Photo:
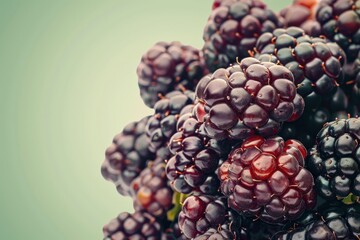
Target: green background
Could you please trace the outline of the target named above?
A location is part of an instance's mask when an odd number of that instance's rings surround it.
[[[137,87],[136,68],[143,53],[158,40],[170,41],[175,40],[201,48],[202,44],[202,30],[210,11],[212,0],[171,0],[67,1],[12,1],[0,0],[0,87],[1,125],[0,224],[0,239],[50,239],[54,240],[75,239],[102,239],[102,225],[122,211],[131,211],[132,204],[130,200],[119,196],[112,184],[102,179],[99,171],[104,155],[104,150],[111,142],[113,136],[126,124],[152,112],[142,104]],[[275,11],[291,1],[273,1],[267,1]]]

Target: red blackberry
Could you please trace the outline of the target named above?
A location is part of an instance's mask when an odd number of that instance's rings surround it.
[[[207,73],[202,61],[199,50],[196,49],[190,46],[183,45],[178,42],[173,42],[169,43],[163,42],[158,42],[144,54],[137,69],[138,81],[141,96],[144,102],[147,106],[152,108],[159,99],[159,96],[162,96],[174,90],[186,88],[184,89],[194,90],[199,80]]]
[[[226,67],[235,62],[237,57],[242,58],[250,56],[249,51],[255,46],[256,40],[262,33],[271,31],[281,26],[276,14],[266,7],[266,5],[260,0],[227,0],[219,1],[215,0],[212,12],[205,27],[203,37],[205,44],[203,48],[205,62],[210,71],[214,71],[219,68]]]
[[[249,215],[254,215],[267,222],[279,222],[300,217],[304,210],[314,208],[316,201],[315,193],[313,189],[314,182],[311,173],[304,168],[304,159],[307,154],[305,147],[299,142],[292,140],[285,141],[280,137],[275,136],[265,139],[259,136],[254,136],[244,141],[240,147],[233,150],[230,154],[228,160],[223,163],[219,170],[219,176],[221,183],[221,190],[224,195],[228,197],[230,207],[239,212]]]
[[[123,195],[129,195],[130,185],[133,179],[135,179],[146,166],[147,161],[155,159],[153,155],[148,148],[150,142],[145,133],[145,127],[148,121],[149,117],[146,117],[137,122],[132,122],[125,127],[122,132],[118,134],[114,137],[113,142],[106,150],[105,155],[105,159],[101,168],[101,172],[104,178],[113,182],[116,184],[118,192]]]
[[[347,59],[349,63],[353,62],[356,58],[360,49],[360,2],[357,0],[321,0],[318,9],[316,13],[316,20],[320,23],[321,27],[321,33],[326,36],[330,40],[336,42],[346,53]]]
[[[174,204],[172,204],[173,192],[171,188],[168,183],[165,171],[165,163],[162,159],[158,159],[154,162],[151,162],[149,167],[143,170],[138,177],[133,180],[131,184],[132,195],[134,200],[134,208],[137,210],[144,210],[153,215],[161,218],[166,217],[167,210],[168,212]]]
[[[346,207],[342,206],[332,206],[327,203],[319,213],[309,213],[302,217],[302,221],[296,222],[290,226],[288,231],[280,233],[273,237],[273,240],[295,240],[299,239],[306,240],[317,240],[322,239],[331,240],[344,239],[352,240],[359,239],[360,235],[360,206],[350,206]]]
[[[278,63],[290,69],[294,76],[295,82],[298,86],[298,92],[301,96],[305,97],[314,92],[317,94],[324,96],[335,92],[339,83],[343,82],[343,76],[342,67],[346,58],[342,50],[337,44],[328,42],[324,39],[320,38],[312,38],[305,34],[304,30],[296,27],[290,27],[286,29],[277,29],[271,33],[265,33],[261,35],[256,44],[257,58]]]
[[[360,140],[360,119],[354,118],[348,118],[334,121],[326,124],[322,130],[318,133],[316,141],[317,143],[310,155],[307,162],[308,164],[308,169],[313,173],[315,180],[315,184],[319,194],[326,199],[342,199],[351,194],[359,198],[360,196],[360,148],[359,144]]]
[[[133,240],[159,240],[161,236],[161,226],[159,222],[157,222],[155,218],[145,212],[136,212],[132,214],[126,213],[128,212],[123,212],[116,218],[112,220],[103,228],[104,240],[126,240],[124,239]]]
[[[302,97],[296,93],[296,87],[293,82],[294,80],[292,73],[287,68],[268,62],[261,62],[254,58],[244,58],[239,65],[235,65],[226,69],[219,69],[213,73],[211,77],[202,79],[197,86],[196,93],[199,102],[195,108],[196,115],[200,122],[204,122],[204,131],[206,135],[212,138],[219,139],[231,138],[232,139],[244,139],[255,134],[266,136],[277,134],[283,121],[294,121],[300,117],[304,108],[304,103]]]
[[[187,113],[191,113],[193,108],[194,98],[194,92],[190,91],[172,91],[166,95],[156,102],[154,106],[155,114],[151,116],[147,123],[146,128],[146,133],[150,140],[150,144],[149,149],[153,152],[159,157],[166,160],[170,157],[170,153],[167,146],[171,137],[177,131],[176,127],[179,117]]]

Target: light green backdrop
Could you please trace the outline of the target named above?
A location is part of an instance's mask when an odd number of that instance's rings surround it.
[[[158,40],[178,40],[197,47],[202,47],[202,30],[210,10],[211,0],[167,0],[71,1],[37,1],[1,0],[0,5],[0,90],[1,122],[0,225],[0,239],[18,240],[29,239],[44,240],[101,239],[101,227],[121,211],[131,211],[131,202],[117,194],[113,185],[103,180],[100,174],[100,168],[105,148],[109,145],[114,134],[120,131],[125,124],[151,113],[143,104],[138,94],[136,74],[135,70],[142,54]],[[280,9],[279,3],[285,5],[285,1],[271,0],[272,9]]]

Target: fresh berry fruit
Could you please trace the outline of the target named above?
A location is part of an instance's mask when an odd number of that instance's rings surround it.
[[[219,160],[227,155],[229,147],[223,143],[203,136],[198,128],[202,125],[194,118],[185,115],[179,120],[178,132],[173,135],[170,141],[169,148],[173,156],[167,163],[166,169],[166,173],[172,187],[177,191],[183,193],[189,193],[192,191],[200,192],[204,194],[215,194],[218,190],[219,183],[215,173],[216,169],[218,168]],[[186,119],[184,122],[182,119]]]
[[[298,87],[298,92],[301,96],[305,97],[314,92],[319,95],[324,96],[335,92],[339,83],[343,82],[343,74],[342,67],[346,58],[344,53],[340,47],[335,43],[331,43],[322,38],[312,38],[305,34],[304,30],[297,27],[290,27],[286,29],[277,29],[271,33],[269,32],[261,35],[256,44],[257,58],[263,61],[271,61],[285,66],[293,73],[295,81]]]
[[[322,130],[318,133],[316,141],[317,143],[310,155],[307,162],[308,164],[308,169],[313,173],[318,194],[319,194],[326,199],[331,200],[337,198],[342,199],[351,194],[360,198],[360,149],[359,145],[360,139],[360,119],[354,118],[350,118],[348,119],[341,119],[326,124]]]
[[[321,32],[324,35],[330,40],[336,42],[346,53],[347,59],[350,63],[354,61],[357,56],[360,49],[360,1],[356,0],[321,0],[316,14],[316,18],[322,27]]]
[[[276,15],[272,10],[268,9],[264,3],[260,0],[225,0],[221,1],[215,0],[212,12],[205,27],[203,37],[205,44],[203,48],[205,62],[211,72],[215,71],[216,69],[226,67],[235,62],[237,57],[242,58],[250,56],[249,50],[252,50],[255,45],[257,39],[262,33],[271,31],[278,27],[282,26]]]
[[[179,225],[177,221],[175,221],[172,226],[168,228],[162,233],[161,240],[188,240],[188,239],[181,231]]]
[[[169,43],[163,42],[158,42],[144,54],[137,69],[138,81],[141,96],[144,102],[147,106],[152,108],[159,99],[159,96],[163,96],[174,90],[183,89],[194,90],[198,82],[206,73],[202,58],[198,50],[190,46],[183,45],[178,42],[173,42]]]
[[[123,131],[114,137],[113,142],[107,149],[105,153],[105,159],[101,167],[101,171],[104,178],[113,182],[116,184],[118,192],[123,195],[129,195],[130,185],[133,179],[135,179],[146,166],[147,162],[155,158],[148,148],[150,142],[145,133],[145,127],[148,121],[149,117],[146,117],[137,122],[133,122],[127,125],[123,130]]]
[[[219,172],[219,176],[221,183],[221,190],[224,195],[228,197],[229,206],[240,213],[258,217],[263,220],[270,223],[279,222],[298,218],[307,209],[314,208],[316,201],[315,193],[313,189],[314,182],[311,173],[304,168],[304,159],[307,154],[305,147],[299,142],[292,140],[285,141],[280,137],[275,136],[265,139],[259,136],[254,136],[244,141],[240,147],[233,150],[230,154],[228,160],[221,165]]]
[[[150,163],[148,168],[144,169],[137,178],[132,181],[131,185],[132,195],[134,199],[134,208],[137,210],[144,210],[156,217],[160,217],[161,218],[166,217],[166,214],[171,208],[173,206],[172,201],[173,192],[171,188],[168,183],[165,171],[165,163],[162,159],[158,159],[155,161]]]
[[[155,218],[145,212],[136,212],[132,214],[126,213],[128,212],[123,212],[116,218],[112,220],[103,228],[104,240],[140,240],[159,240],[161,236],[161,226],[159,222],[157,222]]]
[[[235,234],[230,231],[226,229],[211,228],[201,235],[198,235],[200,236],[194,238],[194,240],[213,240],[211,239],[219,240],[223,240],[236,239],[236,238]]]
[[[293,82],[294,80],[292,73],[286,67],[277,65],[269,62],[261,62],[254,58],[249,57],[242,60],[239,65],[235,65],[226,69],[219,69],[213,73],[212,77],[204,78],[199,82],[196,91],[196,96],[199,101],[194,111],[199,121],[204,122],[204,131],[207,136],[217,139],[244,139],[255,134],[266,136],[270,136],[278,133],[278,132],[283,121],[294,121],[300,117],[304,108],[304,103],[302,97],[296,93],[296,87]]]
[[[300,239],[305,240],[315,240],[324,239],[328,240],[347,239],[352,240],[359,239],[360,233],[360,205],[355,205],[346,207],[344,206],[332,206],[327,203],[319,213],[312,212],[305,214],[300,221],[291,224],[288,230],[278,234],[271,239],[276,240],[296,240]]]
[[[193,108],[194,98],[194,92],[190,91],[180,92],[182,91],[172,91],[166,95],[156,102],[154,106],[155,114],[151,116],[147,124],[146,129],[146,133],[150,139],[150,145],[149,147],[152,152],[156,153],[157,157],[159,157],[165,160],[169,159],[170,155],[171,155],[168,149],[168,144],[171,137],[177,131],[176,127],[179,117],[187,113],[191,113]]]

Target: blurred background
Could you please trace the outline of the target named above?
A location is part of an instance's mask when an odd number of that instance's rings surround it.
[[[203,45],[202,32],[212,4],[212,0],[183,0],[179,1],[169,0],[142,1],[138,0],[70,1],[24,1],[0,1],[0,84],[1,127],[0,222],[0,239],[50,239],[54,240],[75,239],[102,239],[102,226],[122,211],[132,211],[131,201],[118,195],[113,185],[101,177],[100,170],[105,148],[110,144],[113,136],[122,130],[126,123],[137,120],[153,112],[143,105],[137,87],[136,68],[143,53],[159,40],[169,41],[176,40],[199,48]],[[291,1],[268,0],[269,7],[277,11]]]

